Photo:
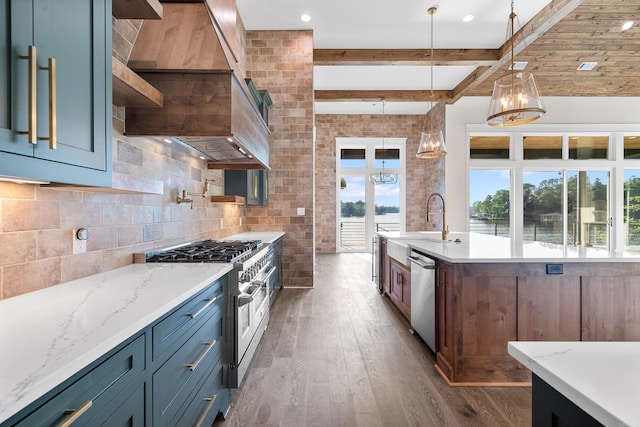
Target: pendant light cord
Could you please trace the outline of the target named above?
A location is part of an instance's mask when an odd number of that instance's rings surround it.
[[[423,130],[425,129],[427,122],[427,118],[429,118],[430,129],[429,130],[431,133],[433,130],[433,112],[431,111],[433,108],[433,84],[434,78],[433,74],[434,66],[434,48],[433,44],[434,34],[434,24],[433,26],[434,19],[433,15],[436,13],[437,9],[435,6],[429,8],[427,12],[430,14],[430,105],[429,110],[425,116],[425,119],[423,125]]]

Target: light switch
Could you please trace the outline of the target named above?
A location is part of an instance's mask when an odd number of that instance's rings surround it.
[[[297,210],[297,215],[300,216],[304,216],[305,214],[305,208],[298,207]]]

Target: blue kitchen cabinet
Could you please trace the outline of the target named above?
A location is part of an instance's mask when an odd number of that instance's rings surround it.
[[[104,186],[111,186],[111,132],[112,128],[111,49],[111,0],[0,0],[0,117],[0,175],[74,184]]]
[[[246,197],[246,205],[257,205],[264,206],[268,205],[268,171],[264,170],[225,170],[225,195],[236,195]]]
[[[85,368],[0,425],[0,427],[18,427],[56,425],[72,420],[74,426],[110,426],[151,427],[199,425],[211,425],[219,413],[226,415],[229,409],[229,351],[228,298],[228,274],[214,281],[202,291],[191,297]]]
[[[129,408],[125,405],[130,395],[130,390],[141,387],[144,379],[142,375],[145,369],[145,335],[143,334],[111,356],[107,356],[95,363],[89,371],[77,379],[73,378],[61,386],[62,390],[24,418],[14,423],[11,419],[6,425],[21,427],[56,425],[66,422],[73,421],[75,426],[95,426],[103,424],[115,414],[122,418],[134,421],[133,426],[144,426],[144,419],[134,414],[140,412],[140,408]],[[131,412],[125,414],[123,410]]]
[[[224,276],[169,314],[152,327],[153,345],[153,366],[159,366],[152,376],[152,426],[161,426],[194,425],[194,423],[181,423],[184,417],[192,416],[194,411],[204,414],[206,409],[211,423],[220,411],[226,412],[228,404],[228,380],[223,376],[228,366],[227,344],[226,340],[228,276]],[[212,405],[199,403],[204,402],[210,403],[214,393],[218,396]],[[226,407],[220,404],[227,400]]]

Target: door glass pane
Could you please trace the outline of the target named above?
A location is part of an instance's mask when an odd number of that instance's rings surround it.
[[[608,157],[609,136],[569,136],[569,158],[582,160],[589,159],[607,159]]]
[[[471,136],[470,141],[470,159],[510,159],[510,136]]]
[[[640,136],[624,136],[624,159],[636,159],[640,158]]]
[[[525,160],[544,159],[562,159],[562,136],[524,136],[523,141],[523,157]]]
[[[636,169],[634,170],[625,170],[624,175],[624,250],[640,251],[640,170]]]
[[[374,186],[375,192],[375,232],[379,232],[400,231],[400,219],[399,215],[400,209],[400,178],[397,183],[377,185]]]
[[[366,176],[343,176],[341,180],[340,200],[341,204],[340,224],[340,246],[342,250],[363,250],[366,246],[365,238],[366,234],[366,219],[365,192]]]
[[[396,148],[391,149],[385,148],[386,149],[379,148],[375,148],[375,157],[374,168],[382,168],[384,160],[384,168],[400,168],[400,150]]]
[[[366,168],[365,152],[365,148],[351,149],[343,149],[340,150],[341,155],[340,160],[340,168]]]
[[[563,216],[562,209],[563,187],[563,172],[537,172],[523,172],[523,241],[538,241],[550,243],[563,244]]]
[[[608,220],[610,216],[608,207],[609,171],[568,171],[568,195],[567,205],[569,214],[568,223],[568,245],[608,248],[609,236],[609,229]]]
[[[510,236],[510,231],[509,215],[510,209],[510,170],[470,170],[470,224],[469,231],[477,233],[504,236]]]

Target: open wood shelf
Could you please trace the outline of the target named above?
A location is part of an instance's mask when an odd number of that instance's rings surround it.
[[[215,203],[226,203],[245,204],[246,199],[245,198],[245,197],[234,195],[225,195],[221,196],[211,196],[211,201]]]
[[[163,7],[158,0],[112,0],[112,16],[118,19],[162,19],[163,11]]]
[[[116,58],[112,57],[113,104],[119,106],[162,108],[163,104],[163,94],[133,71]]]

